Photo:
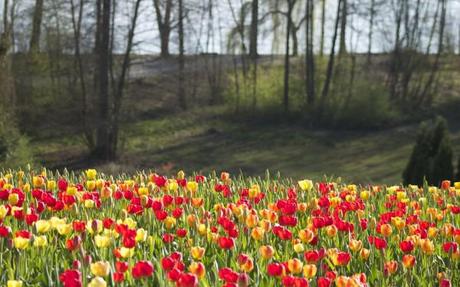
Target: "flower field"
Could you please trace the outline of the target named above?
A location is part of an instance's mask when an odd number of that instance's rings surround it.
[[[132,176],[113,176],[101,174],[92,169],[80,174],[68,173],[10,171],[0,174],[0,286],[16,287],[21,286],[230,286],[321,286],[460,286],[460,183],[442,182],[441,187],[395,186],[360,186],[335,182],[294,181],[277,177],[255,178],[233,177],[227,173],[207,175],[186,175],[182,172],[168,178],[159,174],[140,172]]]

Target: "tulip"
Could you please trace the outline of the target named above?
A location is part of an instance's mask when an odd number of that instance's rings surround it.
[[[48,244],[47,239],[47,237],[43,235],[44,236],[40,236],[34,237],[34,239],[33,243],[34,247],[43,247],[47,245]]]
[[[396,261],[392,260],[393,261],[388,261],[384,263],[384,269],[385,273],[390,274],[390,275],[396,273],[396,272],[398,268],[398,263]]]
[[[299,238],[305,243],[310,243],[313,239],[315,235],[314,232],[309,229],[304,229],[299,231]]]
[[[409,269],[413,267],[416,263],[416,259],[413,255],[407,254],[402,257],[402,263],[405,268]]]
[[[293,246],[294,250],[296,253],[300,253],[304,252],[304,247],[302,243],[298,243]]]
[[[302,181],[298,181],[298,184],[300,188],[304,191],[309,191],[313,188],[313,184],[312,180],[300,180]]]
[[[139,279],[143,277],[148,277],[152,276],[154,269],[152,263],[148,261],[140,261],[136,263],[132,269],[132,274],[135,279]]]
[[[97,173],[98,172],[94,169],[88,169],[85,171],[87,179],[92,180],[96,179]]]
[[[21,287],[23,286],[23,282],[19,280],[8,280],[7,283],[7,287]]]
[[[428,239],[421,239],[420,242],[420,247],[421,249],[424,253],[429,255],[433,253],[435,248],[433,242],[432,242]]]
[[[201,247],[196,246],[191,248],[191,253],[192,257],[196,260],[201,260],[203,257],[205,253],[205,249]]]
[[[15,237],[13,240],[14,247],[21,250],[26,249],[29,245],[30,239],[28,238],[19,237]]]
[[[262,228],[260,227],[256,227],[252,229],[251,233],[251,237],[256,240],[259,241],[263,239],[265,232],[266,231]]]
[[[110,246],[111,242],[111,238],[107,236],[96,235],[94,238],[95,242],[95,245],[99,248],[105,248],[109,246]]]
[[[349,247],[351,251],[356,252],[360,251],[362,247],[363,244],[362,241],[353,239],[351,239],[349,243]]]
[[[288,264],[287,264],[289,272],[293,274],[297,274],[302,272],[303,264],[299,259],[296,258],[288,260]]]
[[[282,277],[285,275],[286,271],[284,265],[279,263],[269,263],[267,267],[267,272],[269,276],[276,277]]]
[[[200,279],[201,279],[205,276],[206,270],[204,264],[200,262],[192,262],[190,266],[189,267],[189,271],[193,274],[194,274]]]
[[[88,287],[106,287],[107,285],[107,284],[103,278],[99,277],[96,277],[92,279],[88,285]]]
[[[51,223],[49,221],[45,220],[39,220],[35,222],[35,226],[38,233],[44,233],[48,232],[51,228]]]
[[[362,248],[359,254],[359,255],[362,260],[366,260],[368,259],[370,254],[370,250],[365,248]]]
[[[95,263],[93,263],[90,265],[91,273],[96,276],[105,277],[109,275],[111,269],[110,264],[109,262],[105,261],[99,261]]]
[[[386,237],[389,237],[392,233],[393,231],[391,225],[387,224],[383,224],[382,226],[381,224],[380,231],[381,229],[381,234]]]
[[[259,249],[259,253],[263,259],[267,260],[271,259],[274,255],[275,250],[274,250],[272,246],[266,245],[265,246],[261,246]]]

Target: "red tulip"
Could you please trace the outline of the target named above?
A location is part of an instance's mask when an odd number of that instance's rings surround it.
[[[176,287],[197,287],[199,283],[198,280],[198,279],[195,274],[189,273],[182,273],[176,283]]]
[[[286,271],[285,271],[286,269],[284,265],[279,263],[270,263],[267,267],[267,272],[269,276],[275,277],[279,277],[284,275]]]
[[[400,249],[405,253],[409,253],[413,251],[414,247],[414,243],[413,242],[409,240],[404,240],[406,241],[401,241],[399,245]]]
[[[457,243],[455,242],[447,242],[442,245],[442,247],[444,252],[449,253],[455,253],[457,251],[458,247]]]
[[[114,282],[119,283],[123,282],[125,278],[124,275],[125,274],[120,272],[116,272],[113,274],[113,278]]]
[[[330,278],[325,277],[321,277],[319,278],[318,278],[317,282],[317,286],[320,287],[327,287],[331,286],[332,280],[328,279]]]
[[[81,279],[81,275],[80,271],[72,269],[69,269],[60,274],[59,279],[63,285],[65,287],[81,287],[82,285]]]
[[[133,278],[138,279],[144,277],[148,277],[152,276],[154,269],[152,263],[149,261],[139,261],[133,266],[132,270],[132,274]]]
[[[224,281],[228,283],[235,283],[237,282],[239,277],[238,273],[227,267],[226,267],[219,270],[219,278]]]
[[[234,239],[229,237],[221,237],[218,239],[218,243],[220,247],[220,248],[225,249],[232,249],[234,246]]]
[[[115,265],[116,271],[120,273],[123,273],[127,271],[129,267],[128,263],[126,262],[121,261],[117,261]]]

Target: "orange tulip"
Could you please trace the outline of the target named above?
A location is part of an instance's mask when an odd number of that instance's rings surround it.
[[[409,269],[413,267],[416,263],[416,259],[415,256],[408,254],[407,254],[402,257],[402,263],[405,268]]]

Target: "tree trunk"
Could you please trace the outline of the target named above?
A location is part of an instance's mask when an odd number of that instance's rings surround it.
[[[319,114],[319,118],[321,118],[326,98],[328,97],[331,79],[332,79],[334,63],[335,55],[335,50],[336,42],[338,34],[338,29],[340,17],[341,7],[343,3],[343,0],[339,0],[338,5],[337,11],[334,31],[332,41],[331,51],[329,57],[328,65],[327,68],[326,77],[323,88],[322,92],[321,99]]]
[[[81,94],[82,107],[81,108],[84,130],[85,137],[88,146],[91,150],[94,146],[94,141],[91,129],[88,124],[88,112],[87,92],[85,76],[83,68],[83,63],[80,50],[81,30],[81,25],[83,16],[84,0],[79,0],[79,6],[78,15],[76,19],[75,10],[76,8],[73,0],[70,1],[71,7],[71,12],[72,24],[74,35],[74,55],[75,57],[74,68],[78,76],[80,82]]]
[[[43,10],[43,0],[36,0],[35,5],[33,16],[32,29],[31,37],[30,42],[30,52],[38,52],[40,48],[39,44],[40,40],[41,29]]]
[[[325,27],[326,8],[326,0],[321,0],[322,7],[321,14],[321,25],[320,44],[320,56],[322,57],[324,54],[324,45]]]
[[[392,55],[389,79],[390,79],[390,100],[395,101],[398,97],[398,92],[399,72],[400,58],[401,42],[400,35],[401,31],[402,15],[404,7],[404,0],[398,0],[399,4],[398,10],[396,12],[395,40],[395,44],[394,49]]]
[[[252,3],[252,10],[250,34],[250,45],[249,52],[251,59],[253,59],[257,58],[258,54],[258,18],[259,4],[259,0],[253,0]]]
[[[289,85],[290,63],[290,44],[291,20],[293,7],[295,2],[294,1],[296,0],[288,0],[288,11],[287,18],[286,39],[285,52],[284,75],[284,110],[286,114],[288,113],[289,109]]]
[[[121,68],[121,72],[119,78],[117,88],[115,92],[113,113],[111,116],[111,129],[109,132],[109,142],[111,145],[110,147],[111,159],[115,159],[118,146],[119,122],[119,116],[121,108],[122,98],[123,98],[126,80],[127,73],[131,62],[130,57],[133,45],[133,41],[139,13],[140,4],[142,0],[136,0],[134,8],[133,16],[131,20],[130,27],[128,32],[127,43],[125,52],[123,56],[123,60]]]
[[[292,56],[296,57],[297,55],[298,57],[298,43],[297,30],[292,19],[290,19],[291,23],[291,27],[292,43]]]
[[[184,33],[183,20],[184,16],[183,5],[183,0],[178,0],[178,13],[179,21],[178,26],[179,48],[179,74],[178,81],[179,79],[178,90],[178,97],[179,105],[182,110],[186,110],[187,106],[186,99],[184,83],[185,81],[185,70],[184,47]]]
[[[315,69],[313,47],[313,25],[314,5],[313,0],[307,0],[306,5],[306,13],[307,17],[306,22],[306,61],[305,65],[306,69],[306,82],[307,104],[312,105],[315,100]]]
[[[98,0],[98,30],[96,36],[96,41],[97,45],[96,50],[96,56],[97,62],[95,76],[95,91],[97,99],[97,117],[98,119],[96,135],[96,144],[92,154],[98,158],[104,160],[112,160],[115,155],[111,147],[109,134],[110,132],[110,118],[111,114],[109,109],[110,105],[109,90],[109,65],[110,27],[111,5],[111,0]]]
[[[342,0],[341,22],[340,37],[339,51],[339,55],[343,55],[346,54],[346,35],[347,17],[348,9],[347,4],[347,0]]]
[[[441,8],[441,13],[439,26],[438,49],[436,55],[435,61],[428,80],[427,81],[419,101],[419,105],[424,104],[431,105],[433,100],[433,93],[428,93],[434,81],[439,68],[439,63],[442,52],[443,54],[444,36],[444,32],[446,24],[446,14],[447,0],[440,0]]]
[[[171,29],[171,18],[172,4],[172,0],[165,0],[166,2],[165,6],[164,15],[162,15],[160,0],[153,0],[157,21],[158,28],[160,35],[161,57],[167,57],[170,55],[169,50],[169,41]]]
[[[369,64],[371,63],[372,47],[373,36],[374,20],[375,12],[376,14],[375,7],[375,0],[371,0],[370,13],[369,24],[368,43],[367,63]]]

